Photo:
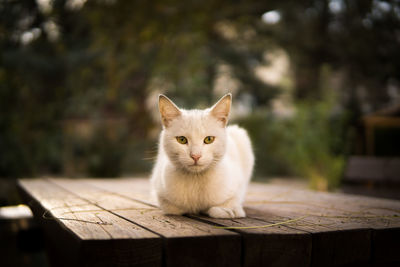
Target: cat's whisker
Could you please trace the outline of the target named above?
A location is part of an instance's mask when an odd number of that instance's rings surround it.
[[[153,157],[143,157],[142,160],[149,161],[154,161],[158,158],[155,156]]]

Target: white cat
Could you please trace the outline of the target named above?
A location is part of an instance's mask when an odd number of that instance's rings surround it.
[[[231,94],[227,94],[218,101],[213,107],[203,110],[188,110],[180,109],[169,99],[163,95],[159,95],[159,106],[163,127],[159,141],[159,147],[156,164],[153,169],[151,181],[154,190],[157,196],[159,206],[167,214],[174,214],[178,215],[188,213],[192,214],[203,213],[216,218],[233,218],[246,217],[242,206],[248,183],[250,179],[254,163],[254,158],[250,140],[245,130],[235,125],[226,127],[231,105]]]

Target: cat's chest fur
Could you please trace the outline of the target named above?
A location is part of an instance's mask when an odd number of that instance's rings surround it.
[[[192,213],[202,212],[212,206],[221,204],[228,199],[233,196],[234,192],[230,186],[226,186],[226,181],[220,178],[222,174],[220,170],[211,170],[203,174],[196,175],[190,174],[178,174],[172,170],[168,170],[166,166],[166,174],[163,180],[164,185],[164,189],[160,196],[164,196],[163,195],[176,205],[180,207],[185,207],[185,209]]]

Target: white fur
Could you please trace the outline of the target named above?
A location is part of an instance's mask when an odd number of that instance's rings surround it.
[[[223,97],[214,107],[204,110],[187,110],[179,109],[166,97],[160,95],[159,106],[164,128],[160,134],[159,147],[156,164],[153,169],[151,180],[154,192],[156,193],[159,206],[166,214],[205,213],[212,217],[219,218],[231,218],[246,217],[242,206],[248,183],[251,177],[254,161],[250,140],[245,130],[235,125],[226,127],[231,101],[230,94]],[[196,162],[191,158],[190,153],[201,154],[198,165],[192,165]],[[181,144],[176,140],[176,136],[186,136],[188,144]],[[204,138],[208,136],[215,136],[214,142],[210,144],[204,144]]]

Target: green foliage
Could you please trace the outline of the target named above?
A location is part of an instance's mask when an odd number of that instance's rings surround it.
[[[400,56],[399,41],[396,33],[400,26],[400,2],[389,0],[343,1],[313,0],[315,1],[279,1],[271,3],[273,8],[281,12],[281,22],[277,25],[260,25],[257,29],[261,35],[265,34],[270,36],[272,41],[289,53],[295,77],[295,89],[294,96],[299,99],[310,99],[321,100],[324,96],[324,90],[319,86],[321,66],[328,64],[335,70],[342,70],[346,82],[343,86],[344,92],[348,97],[350,103],[344,103],[355,109],[359,103],[355,92],[357,87],[363,87],[369,97],[361,100],[376,108],[386,104],[390,100],[387,91],[382,88],[393,82],[398,83],[400,78]]]
[[[50,9],[44,10],[41,1],[29,0],[0,2],[0,177],[32,176],[44,173],[66,174],[72,169],[79,170],[74,174],[102,176],[116,176],[126,171],[136,172],[149,170],[151,162],[142,160],[148,156],[144,153],[153,148],[155,126],[147,108],[148,97],[156,91],[166,92],[180,104],[187,107],[211,105],[215,80],[220,64],[228,66],[237,82],[236,99],[251,94],[255,114],[243,121],[251,129],[259,162],[268,162],[272,164],[258,164],[257,172],[261,175],[282,173],[325,178],[333,187],[343,164],[340,155],[344,154],[344,132],[342,119],[332,117],[332,103],[324,104],[325,92],[330,88],[326,84],[325,69],[344,73],[343,99],[349,99],[339,104],[352,108],[352,114],[357,114],[358,102],[355,88],[364,87],[372,107],[388,102],[388,90],[381,90],[389,84],[399,84],[400,52],[397,32],[400,25],[399,1],[329,1],[325,0],[271,1],[250,0],[246,1],[212,0],[183,2],[179,0],[131,1],[114,1],[92,0],[77,8],[70,7],[78,1],[57,0],[49,1]],[[294,101],[302,100],[293,119],[278,120],[271,115],[262,115],[261,110],[267,111],[269,101],[277,96],[282,88],[266,84],[255,75],[255,68],[265,63],[264,53],[276,48],[283,49],[289,55],[294,86]],[[66,121],[75,119],[94,129],[89,136],[83,137],[65,130]],[[278,10],[281,15],[281,22],[272,25],[261,22],[261,15],[268,10]],[[125,120],[125,126],[111,134],[107,120]],[[331,2],[341,3],[341,8],[335,11],[329,10]],[[332,128],[333,121],[338,128]]]
[[[286,147],[282,150],[282,156],[286,156],[294,172],[303,177],[309,177],[312,187],[322,189],[332,188],[337,186],[341,177],[344,164],[344,159],[342,154],[335,154],[334,151],[340,148],[334,146],[337,141],[338,136],[341,136],[342,127],[340,119],[335,123],[330,117],[331,107],[325,103],[321,103],[302,104],[298,105],[296,114],[292,120],[283,126],[287,129],[282,133],[287,139]]]
[[[126,173],[128,174],[149,172],[152,164],[152,160],[147,160],[145,155],[147,150],[155,144],[157,140],[152,140],[148,138],[137,140],[137,137],[129,134],[129,127],[125,122],[115,123],[116,122],[106,125],[101,124],[97,125],[92,125],[85,123],[81,124],[86,128],[86,134],[76,134],[80,131],[73,130],[65,131],[64,138],[64,146],[62,155],[64,163],[64,174],[73,177],[89,176],[92,177],[116,177]]]
[[[242,125],[249,131],[257,158],[255,174],[257,176],[276,175],[305,177],[309,179],[311,187],[322,190],[330,189],[339,185],[344,165],[344,158],[346,115],[342,114],[332,114],[332,106],[329,102],[309,102],[296,105],[296,111],[292,117],[286,118],[278,118],[267,112],[260,112],[238,121]]]
[[[213,86],[217,63],[224,62],[234,66],[235,72],[240,73],[242,80],[239,91],[268,92],[259,95],[264,103],[272,97],[268,86],[260,82],[252,73],[252,60],[257,60],[263,52],[251,44],[255,40],[249,40],[247,46],[226,40],[216,29],[216,23],[225,20],[236,21],[248,15],[238,10],[224,10],[230,1],[213,1],[184,3],[177,1],[87,1],[81,8],[71,8],[71,1],[61,0],[49,1],[49,9],[45,10],[34,0],[6,1],[0,4],[0,46],[2,53],[0,60],[0,177],[32,176],[44,173],[67,173],[71,169],[82,170],[82,175],[113,176],[121,174],[125,169],[124,158],[131,158],[136,171],[149,169],[143,154],[151,139],[148,135],[154,126],[146,106],[148,96],[153,90],[168,91],[169,95],[188,106],[211,104]],[[106,128],[108,118],[126,120],[125,132],[117,138],[113,138],[96,129],[88,140],[81,140],[64,132],[66,123],[70,118],[84,121],[87,127]],[[76,148],[79,153],[76,157],[65,157],[65,153]],[[129,157],[128,145],[136,150],[136,157]]]

